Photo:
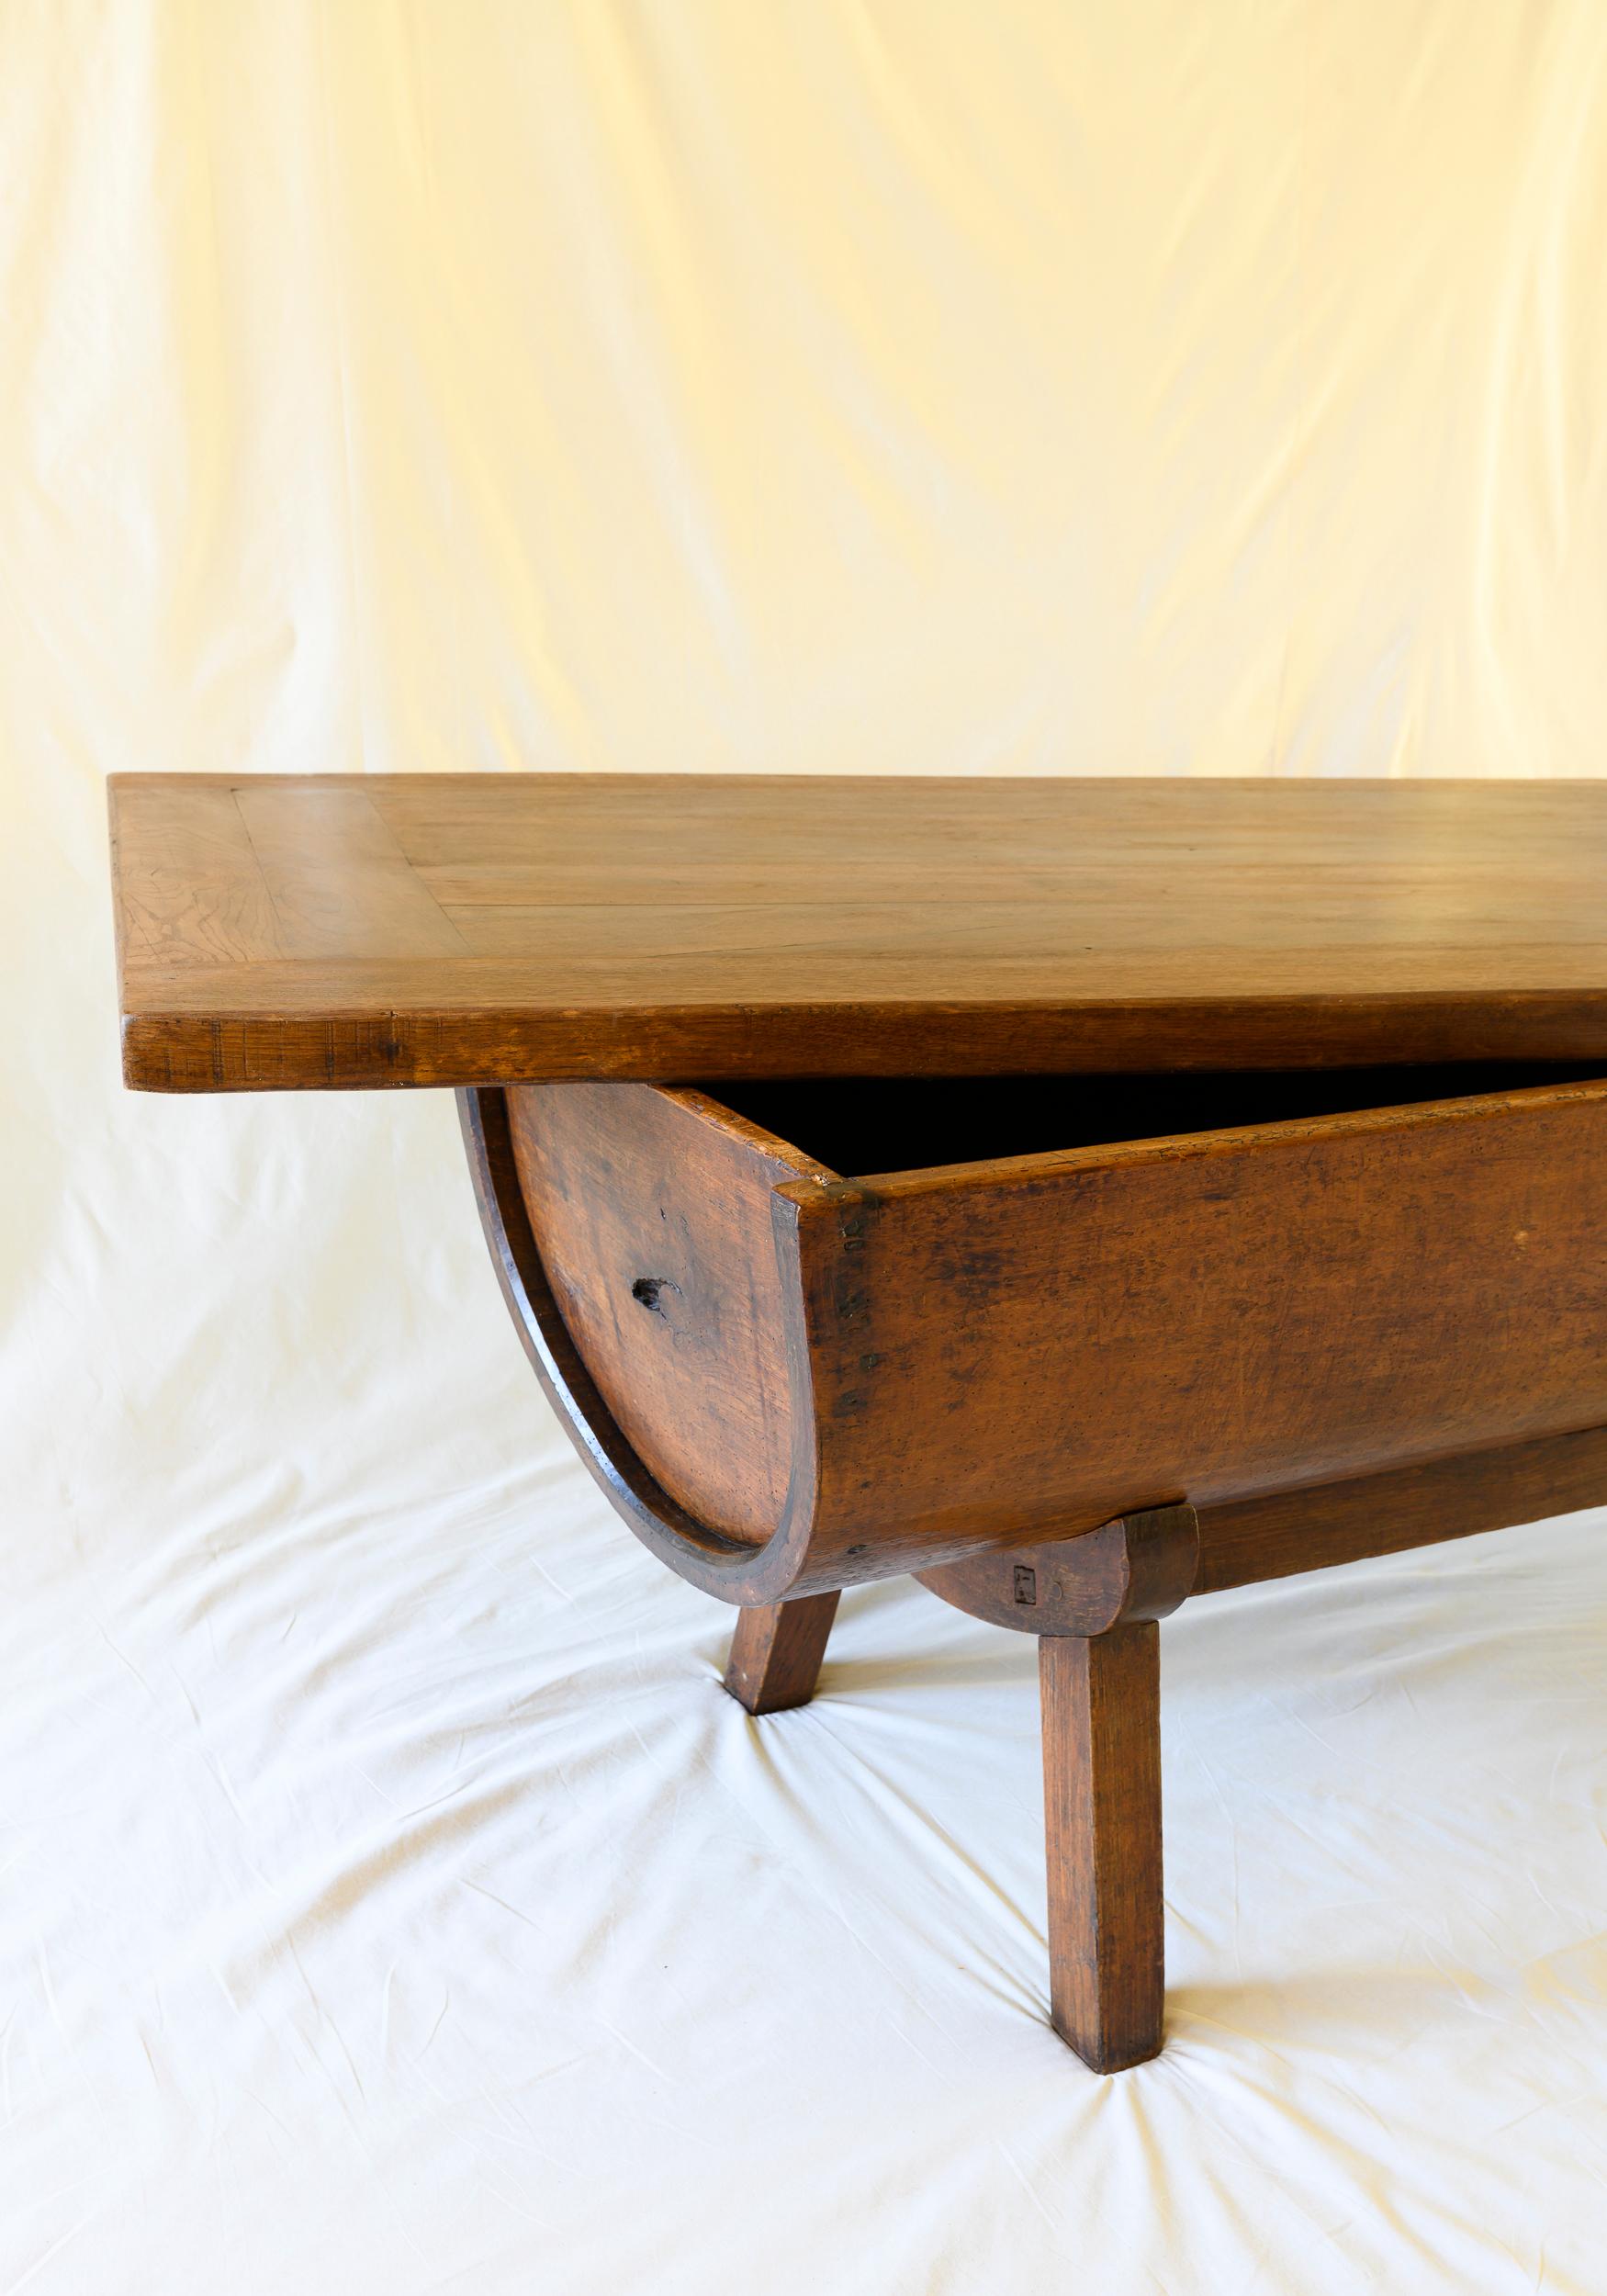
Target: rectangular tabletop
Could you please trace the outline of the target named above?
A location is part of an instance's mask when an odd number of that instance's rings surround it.
[[[505,773],[267,776],[125,774],[110,783],[125,1077],[162,1090],[421,1086],[549,1078],[991,1073],[1607,1055],[1607,782],[795,777]]]

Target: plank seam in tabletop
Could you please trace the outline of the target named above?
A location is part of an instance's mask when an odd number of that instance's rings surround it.
[[[1607,1055],[1607,951],[1597,894],[1607,856],[1607,789],[1601,783],[948,779],[566,774],[233,776],[114,775],[111,790],[126,1076],[145,1088],[191,1090],[466,1084],[556,1077],[1008,1072]]]

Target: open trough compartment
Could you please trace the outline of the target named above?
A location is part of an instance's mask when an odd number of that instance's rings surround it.
[[[1189,1501],[1202,1514],[1607,1424],[1607,1085],[1582,1068],[1506,1064],[1217,1075],[749,1083],[711,1088],[579,1081],[465,1096],[500,1266],[534,1359],[616,1504],[665,1559],[708,1591],[751,1604],[1080,1534],[1129,1512]]]

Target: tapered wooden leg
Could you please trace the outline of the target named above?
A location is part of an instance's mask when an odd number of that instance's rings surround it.
[[[725,1688],[753,1715],[802,1706],[813,1697],[840,1594],[835,1591],[820,1595],[801,1597],[772,1605],[744,1608],[740,1613],[724,1683]]]
[[[1163,1950],[1159,1706],[1159,1633],[1153,1620],[1142,1620],[1092,1638],[1045,1635],[1039,1641],[1052,2021],[1059,2032],[1096,2072],[1113,2073],[1153,2057],[1163,2045]]]

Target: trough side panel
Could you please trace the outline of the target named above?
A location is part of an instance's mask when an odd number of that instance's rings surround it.
[[[934,1562],[986,1545],[1073,1535],[1131,1510],[1187,1499],[1202,1506],[1607,1423],[1607,1085],[1593,1084],[1050,1157],[781,1191],[800,1203],[808,1339],[820,1418],[820,1527],[854,1562],[847,1575],[882,1575],[903,1554]]]

